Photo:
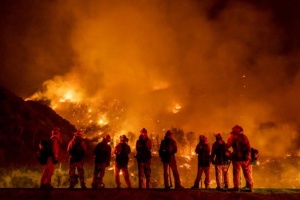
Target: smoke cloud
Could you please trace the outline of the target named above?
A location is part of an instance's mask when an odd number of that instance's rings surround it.
[[[171,127],[177,127],[200,134],[211,132],[230,132],[232,125],[241,124],[254,147],[260,148],[264,155],[285,154],[293,141],[299,138],[299,116],[297,112],[300,108],[298,101],[300,97],[299,52],[299,39],[292,39],[299,34],[299,16],[293,6],[283,5],[284,1],[270,5],[267,1],[212,1],[202,2],[194,0],[184,1],[162,1],[158,0],[146,1],[77,1],[69,0],[64,2],[56,1],[31,1],[31,3],[20,1],[5,1],[1,3],[1,25],[3,29],[0,40],[3,47],[0,51],[1,65],[1,83],[25,98],[38,91],[51,100],[66,94],[64,88],[72,88],[77,100],[90,99],[95,105],[99,99],[116,99],[125,105],[125,122],[120,127],[137,131],[144,126],[152,132],[162,131]],[[278,8],[284,6],[289,9],[289,16]],[[287,146],[279,146],[276,141],[287,141]],[[284,15],[289,24],[279,20]],[[294,7],[299,4],[294,2]]]

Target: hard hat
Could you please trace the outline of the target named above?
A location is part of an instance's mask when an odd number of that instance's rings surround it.
[[[238,129],[242,132],[243,132],[243,128],[241,126],[237,125],[235,125],[232,129],[232,130],[237,129]]]
[[[80,129],[78,132],[77,130],[74,134],[75,136],[79,137],[83,135],[83,133]]]
[[[120,141],[123,142],[128,142],[128,137],[127,139],[126,135],[121,135],[120,137]]]
[[[222,137],[220,133],[219,133],[215,135],[217,141],[218,140],[222,140]]]
[[[144,127],[143,129],[141,129],[140,133],[146,133],[147,135],[147,131]]]
[[[199,138],[200,142],[203,143],[208,143],[208,140],[206,136],[202,135],[200,135]]]

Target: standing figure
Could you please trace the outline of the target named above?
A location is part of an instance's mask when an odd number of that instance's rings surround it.
[[[62,140],[59,128],[54,128],[51,133],[52,134],[50,140],[50,151],[51,151],[46,163],[43,167],[43,172],[41,178],[41,183],[40,187],[43,188],[53,188],[53,186],[51,184],[51,179],[54,172],[55,166],[56,163],[57,165],[58,160],[59,146],[62,142]]]
[[[144,182],[144,175],[146,179],[146,188],[149,189],[150,187],[150,181],[151,167],[150,169],[151,161],[151,153],[152,143],[150,139],[148,138],[147,131],[144,127],[140,132],[140,134],[139,138],[136,143],[136,149],[137,153],[136,157],[138,164],[139,187],[139,189],[143,188]]]
[[[171,168],[173,173],[175,184],[175,189],[183,189],[183,187],[181,183],[178,171],[175,156],[176,151],[177,153],[177,144],[175,140],[173,138],[173,134],[171,130],[168,130],[165,135],[164,139],[161,142],[159,150],[159,155],[163,164],[164,180],[165,189],[169,189],[172,187],[172,183],[170,180],[170,184],[168,179],[169,177],[171,181],[171,174],[169,174],[170,170],[169,169]]]
[[[251,150],[250,143],[247,137],[243,132],[243,127],[237,125],[233,127],[227,142],[226,146],[227,150],[228,148],[232,147],[233,151],[232,153],[233,173],[233,182],[234,186],[232,190],[234,191],[238,191],[239,190],[240,180],[240,170],[242,167],[243,174],[246,180],[246,185],[251,193],[253,189],[253,183],[251,171]]]
[[[221,184],[222,186],[222,177],[223,179],[224,189],[228,189],[229,182],[228,171],[230,163],[229,157],[230,155],[230,151],[228,155],[228,153],[226,149],[226,145],[222,138],[221,134],[219,133],[215,135],[216,139],[212,147],[212,152],[211,156],[212,162],[215,166],[215,172],[217,188],[215,189],[220,190],[222,189]]]
[[[130,146],[126,143],[128,143],[128,139],[125,135],[121,135],[123,136],[120,136],[120,143],[115,147],[113,152],[116,156],[115,169],[114,173],[115,177],[116,184],[119,189],[121,184],[119,174],[121,170],[126,183],[126,184],[128,188],[131,188],[131,183],[130,181],[128,169],[129,155],[131,152]]]
[[[103,178],[105,174],[105,169],[110,165],[111,155],[111,147],[109,143],[110,143],[111,139],[110,135],[106,135],[105,137],[104,135],[102,142],[98,143],[95,148],[94,150],[95,160],[95,166],[93,178],[92,187],[94,189],[100,188],[104,188],[105,186],[105,184],[103,182]]]
[[[82,131],[78,131],[74,133],[74,136],[68,145],[67,152],[68,152],[70,156],[69,167],[69,178],[70,184],[69,189],[73,189],[78,182],[78,178],[79,178],[81,187],[82,189],[86,189],[86,186],[84,180],[84,171],[83,166],[84,162],[84,158],[86,150],[86,142],[83,138],[82,135]],[[78,175],[75,173],[76,169],[77,167]]]
[[[206,136],[202,135],[200,135],[199,140],[199,142],[196,147],[195,151],[198,155],[198,165],[197,176],[194,182],[194,184],[191,188],[196,189],[194,188],[199,188],[199,183],[201,180],[202,174],[204,171],[205,177],[204,183],[206,189],[209,188],[210,178],[210,155],[210,148],[208,144],[208,140]]]

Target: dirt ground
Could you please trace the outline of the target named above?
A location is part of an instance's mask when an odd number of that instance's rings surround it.
[[[227,199],[234,200],[239,200],[243,199],[248,200],[258,199],[265,200],[300,200],[300,189],[255,189],[253,193],[247,192],[220,192],[212,189],[206,190],[199,190],[183,189],[177,190],[173,189],[169,190],[159,189],[142,190],[138,189],[105,189],[99,190],[85,189],[87,190],[77,189],[72,190],[66,189],[53,189],[49,190],[35,189],[15,189],[11,188],[9,189],[0,189],[0,198],[5,200],[8,199],[15,199],[45,200],[80,199],[104,199],[108,200],[115,199],[129,200],[136,199],[146,200],[165,199],[183,200],[202,199],[200,200],[209,199],[216,199],[223,200]]]

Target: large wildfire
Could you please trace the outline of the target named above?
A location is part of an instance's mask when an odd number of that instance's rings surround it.
[[[57,11],[60,21],[56,22],[69,24],[70,31],[62,27],[58,31],[70,36],[64,44],[70,48],[71,55],[61,50],[53,43],[53,49],[61,53],[60,57],[67,56],[74,60],[61,70],[62,60],[54,58],[50,63],[46,53],[37,52],[36,59],[32,64],[45,68],[54,67],[56,74],[44,82],[42,88],[29,98],[46,102],[59,114],[68,120],[79,129],[85,129],[87,138],[96,138],[108,133],[116,136],[130,132],[136,135],[142,127],[146,127],[153,134],[162,137],[167,129],[178,128],[188,132],[194,132],[198,135],[208,133],[228,133],[233,125],[241,124],[253,145],[259,148],[265,156],[274,156],[295,155],[299,146],[299,117],[295,111],[299,106],[298,102],[300,77],[295,65],[299,60],[294,52],[280,54],[280,47],[286,44],[282,38],[271,37],[272,33],[280,31],[272,19],[274,12],[270,9],[260,10],[250,3],[233,3],[221,5],[204,3],[198,4],[192,0],[187,2],[161,3],[157,1],[132,4],[128,1],[111,5],[101,1],[88,3],[84,7],[79,3],[68,2],[58,7],[51,7],[50,11]],[[49,24],[49,31],[54,34],[58,29]],[[30,49],[40,45],[32,42]],[[286,141],[279,145],[274,141]],[[27,78],[35,77],[34,73]],[[26,40],[31,41],[29,36]]]
[[[104,134],[111,134],[116,142],[121,134],[131,135],[131,145],[133,146],[141,128],[145,127],[157,144],[169,128],[184,133],[176,139],[182,140],[180,154],[186,158],[191,156],[200,134],[207,135],[212,145],[215,133],[222,133],[225,140],[234,125],[238,124],[242,126],[253,147],[259,149],[262,157],[282,157],[299,156],[300,143],[299,110],[298,100],[300,96],[299,49],[290,44],[297,41],[290,32],[293,20],[286,26],[290,30],[285,32],[282,26],[281,15],[276,5],[262,4],[257,5],[252,1],[215,1],[201,2],[192,0],[184,1],[113,1],[114,3],[102,0],[85,2],[69,0],[62,3],[49,1],[33,4],[29,12],[21,12],[14,16],[6,17],[7,22],[11,22],[1,35],[10,35],[10,42],[21,43],[20,50],[11,51],[16,47],[7,42],[7,52],[13,55],[6,57],[2,70],[9,76],[17,77],[17,81],[7,84],[30,89],[22,93],[23,97],[32,100],[40,101],[48,105],[60,115],[85,132],[85,137],[98,142]],[[16,70],[12,73],[8,73],[8,66],[20,67],[22,77],[17,75]],[[25,33],[21,41],[18,34],[9,32],[18,28]],[[272,163],[272,159],[267,159],[260,164]],[[18,22],[25,15],[26,23]],[[37,90],[36,85],[41,85]]]

